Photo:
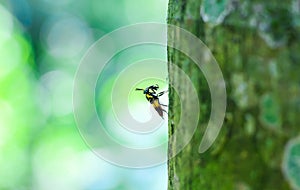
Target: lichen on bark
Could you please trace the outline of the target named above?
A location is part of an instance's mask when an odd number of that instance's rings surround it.
[[[178,155],[168,161],[169,183],[168,189],[257,189],[284,190],[292,188],[283,174],[281,167],[284,150],[289,139],[300,135],[299,131],[300,117],[298,117],[300,109],[300,90],[299,86],[300,80],[300,53],[300,29],[295,20],[295,10],[291,8],[294,1],[282,3],[276,0],[266,1],[259,0],[253,1],[243,1],[229,0],[219,4],[215,1],[215,6],[223,5],[230,8],[230,12],[224,16],[222,22],[212,22],[204,19],[200,11],[204,1],[198,0],[169,0],[168,23],[184,28],[195,35],[207,45],[216,59],[223,73],[227,90],[227,108],[225,121],[217,140],[209,150],[202,154],[198,154],[198,147],[204,132],[210,113],[211,102],[209,89],[205,78],[202,73],[189,58],[172,48],[168,48],[168,61],[180,67],[185,73],[189,75],[198,93],[200,102],[200,114],[198,128],[191,141]],[[173,135],[180,118],[180,103],[189,96],[187,88],[187,94],[179,98],[170,85],[169,102],[169,136]],[[181,79],[169,66],[169,80],[180,83]],[[169,156],[174,152],[179,135],[169,144]],[[183,83],[181,88],[185,88]]]

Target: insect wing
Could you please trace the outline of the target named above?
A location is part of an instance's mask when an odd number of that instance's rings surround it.
[[[162,118],[163,116],[163,110],[157,99],[155,100],[154,100],[152,104],[155,109]]]

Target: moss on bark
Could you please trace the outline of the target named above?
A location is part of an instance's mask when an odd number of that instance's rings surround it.
[[[203,135],[204,129],[210,113],[210,95],[207,83],[201,72],[190,59],[178,51],[168,48],[168,61],[177,65],[189,75],[199,94],[201,115],[198,129],[190,143],[175,157],[169,160],[168,166],[169,170],[169,189],[261,189],[280,190],[291,189],[281,170],[281,163],[286,142],[291,138],[299,135],[300,118],[298,117],[300,109],[300,74],[300,42],[299,27],[293,21],[294,17],[290,1],[284,4],[276,1],[224,1],[230,10],[222,22],[217,24],[208,19],[204,20],[200,13],[201,6],[204,6],[204,0],[169,0],[168,23],[181,27],[191,32],[204,42],[212,52],[221,67],[226,82],[227,94],[227,108],[225,121],[221,132],[213,146],[203,154],[198,154],[198,147]],[[176,129],[176,125],[179,119],[180,111],[180,100],[170,86],[169,101],[169,137]],[[180,78],[169,68],[169,79],[180,83]],[[174,152],[177,136],[169,146],[169,153]],[[187,93],[181,100],[188,97],[188,88]],[[219,6],[216,2],[210,6]],[[184,83],[181,88],[185,88]]]

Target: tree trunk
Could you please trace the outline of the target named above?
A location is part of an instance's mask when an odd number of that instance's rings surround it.
[[[201,189],[205,190],[224,189],[258,189],[283,190],[290,189],[288,176],[284,176],[281,168],[285,146],[289,140],[299,134],[300,117],[298,117],[300,109],[300,92],[299,88],[300,76],[300,58],[299,11],[299,7],[295,12],[292,2],[267,1],[259,0],[255,1],[221,0],[169,0],[168,23],[184,28],[195,35],[207,45],[216,59],[222,71],[226,83],[227,99],[227,107],[225,119],[222,129],[216,141],[209,150],[201,154],[198,150],[210,113],[211,102],[209,89],[205,77],[192,61],[180,52],[168,47],[169,75],[169,80],[175,83],[181,81],[171,69],[171,61],[187,73],[195,86],[199,96],[201,113],[197,130],[189,144],[177,155],[168,161],[169,183],[168,189]],[[180,117],[180,99],[170,85],[169,92],[169,137],[173,135]],[[176,145],[182,137],[178,134],[169,144],[169,156],[175,151]],[[186,94],[183,98],[188,98],[190,90],[186,89]],[[184,90],[186,84],[180,84]]]

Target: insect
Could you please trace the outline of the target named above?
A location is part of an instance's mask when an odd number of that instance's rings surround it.
[[[156,84],[157,85],[152,85],[144,89],[138,88],[136,88],[136,91],[143,91],[143,94],[145,94],[146,98],[153,106],[159,115],[164,119],[163,116],[163,112],[167,113],[166,110],[163,109],[162,106],[167,107],[167,105],[161,104],[159,101],[159,97],[163,95],[163,94],[167,92],[168,91],[164,91],[157,93],[155,92],[158,90],[159,86]]]

